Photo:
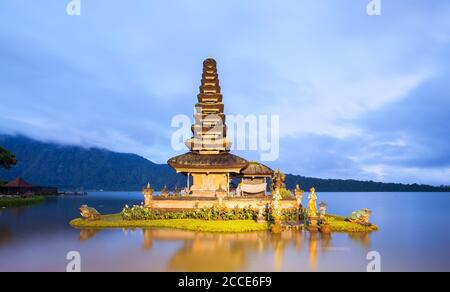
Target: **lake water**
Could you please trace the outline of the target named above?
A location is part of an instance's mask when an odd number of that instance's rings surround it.
[[[31,207],[0,210],[0,271],[65,271],[67,263],[66,256],[69,251],[80,251],[83,271],[272,271],[365,271],[368,263],[366,258],[369,251],[377,251],[381,256],[381,267],[383,271],[450,271],[450,193],[319,193],[319,201],[328,202],[329,213],[348,215],[355,210],[367,207],[373,210],[372,221],[380,226],[380,231],[369,234],[334,234],[330,237],[298,232],[286,232],[280,238],[265,232],[247,234],[219,235],[155,229],[143,230],[75,230],[68,225],[69,220],[78,217],[78,207],[86,203],[104,213],[120,212],[124,205],[139,204],[142,200],[141,193],[115,193],[90,193],[88,197],[69,197],[53,198],[40,205]]]

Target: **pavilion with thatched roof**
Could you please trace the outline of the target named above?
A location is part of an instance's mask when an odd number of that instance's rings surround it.
[[[17,177],[17,178],[2,186],[0,186],[0,195],[13,196],[20,196],[38,194],[36,195],[50,196],[54,196],[58,195],[58,189],[53,187],[34,186],[30,184],[21,177]]]
[[[242,180],[237,190],[238,195],[245,196],[265,196],[268,186],[268,182],[267,180],[272,178],[273,174],[273,170],[266,166],[260,163],[251,160],[246,168],[240,171],[240,176]]]
[[[4,187],[15,188],[30,188],[33,186],[27,182],[22,178],[21,177],[17,177],[17,178],[4,185]]]

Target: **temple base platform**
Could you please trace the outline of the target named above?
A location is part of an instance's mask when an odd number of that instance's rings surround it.
[[[248,208],[256,209],[265,208],[267,204],[271,204],[273,198],[269,197],[264,197],[240,198],[228,197],[223,199],[221,203],[217,198],[198,197],[182,197],[178,198],[156,198],[150,201],[150,204],[145,207],[162,210],[188,210],[202,208],[211,208],[215,206],[225,207],[230,209],[237,208],[241,209]],[[295,208],[296,200],[282,200],[280,202],[282,209]]]

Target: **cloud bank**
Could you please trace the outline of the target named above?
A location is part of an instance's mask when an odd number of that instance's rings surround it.
[[[432,5],[416,0],[383,1],[383,16],[370,18],[366,13],[367,1],[299,1],[239,0],[151,1],[137,0],[129,3],[106,0],[82,1],[82,16],[67,17],[64,1],[43,0],[38,3],[19,0],[0,4],[0,133],[23,134],[41,140],[88,147],[95,146],[123,152],[133,152],[160,163],[176,153],[170,146],[172,116],[179,114],[192,114],[198,91],[202,60],[211,55],[217,58],[227,112],[234,114],[278,114],[281,118],[281,158],[271,165],[293,173],[318,177],[366,179],[437,184],[450,184],[450,122],[450,86],[448,82],[450,49],[450,4],[444,0],[436,0]],[[251,159],[258,153],[239,153]]]

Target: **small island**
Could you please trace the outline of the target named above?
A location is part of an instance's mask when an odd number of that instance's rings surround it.
[[[81,218],[75,219],[70,222],[71,226],[82,229],[135,228],[165,228],[199,232],[224,233],[239,233],[267,231],[277,234],[287,230],[301,230],[305,229],[313,233],[320,232],[326,234],[334,232],[357,233],[366,233],[378,230],[378,226],[369,223],[371,211],[367,209],[354,212],[350,217],[346,217],[326,214],[326,204],[322,202],[317,210],[317,195],[313,187],[310,191],[308,207],[304,209],[301,203],[304,192],[298,185],[295,191],[296,198],[282,199],[278,187],[271,201],[266,201],[262,198],[257,199],[235,198],[225,198],[219,193],[218,199],[208,200],[203,200],[180,196],[163,197],[159,196],[153,197],[154,190],[148,185],[143,191],[146,204],[130,207],[126,205],[120,214],[102,215],[95,209],[84,204],[80,209]],[[185,208],[179,209],[155,208],[155,202],[163,202],[167,208],[167,203]],[[272,179],[279,182],[281,171],[278,175]],[[241,202],[242,206],[236,205],[236,202]],[[231,209],[230,204],[236,206]],[[251,204],[256,202],[256,206]]]
[[[101,216],[101,220],[95,221],[88,221],[81,218],[72,220],[69,225],[79,229],[103,229],[126,228],[161,228],[176,229],[197,232],[224,233],[241,233],[265,231],[271,231],[271,226],[267,223],[259,223],[253,220],[217,221],[211,221],[196,219],[177,219],[155,220],[124,220],[120,214]],[[330,231],[340,233],[364,233],[378,231],[377,225],[365,226],[346,221],[344,217],[330,215],[326,215],[330,220]]]
[[[197,232],[224,233],[241,233],[263,231],[269,230],[268,225],[260,224],[251,220],[236,220],[231,223],[227,221],[210,221],[195,219],[182,219],[160,220],[133,220],[131,221],[123,220],[120,214],[116,214],[114,215],[110,215],[102,216],[101,220],[97,221],[88,221],[81,219],[76,219],[70,222],[73,227],[81,229],[89,229],[128,228],[163,228],[176,229]]]
[[[185,142],[189,152],[169,159],[168,163],[176,172],[185,176],[187,181],[186,188],[180,191],[177,187],[172,194],[166,185],[157,197],[149,184],[143,189],[144,201],[141,206],[125,207],[120,214],[102,215],[93,208],[85,205],[80,208],[83,219],[75,219],[69,223],[75,228],[171,228],[202,232],[239,233],[243,232],[270,231],[275,234],[279,234],[286,230],[307,230],[312,233],[320,232],[326,234],[333,232],[369,232],[378,230],[377,226],[369,223],[371,211],[366,209],[355,212],[348,218],[326,214],[327,205],[323,202],[317,207],[318,196],[314,187],[310,189],[306,209],[302,203],[304,192],[298,185],[294,191],[287,190],[285,182],[286,176],[280,170],[274,171],[262,163],[247,160],[231,153],[231,142],[227,138],[227,130],[223,99],[218,74],[216,60],[209,58],[203,62],[203,71],[198,101],[196,105],[195,122],[192,126],[193,137]],[[235,190],[231,188],[233,179],[241,181]],[[271,182],[269,195],[269,182]]]

